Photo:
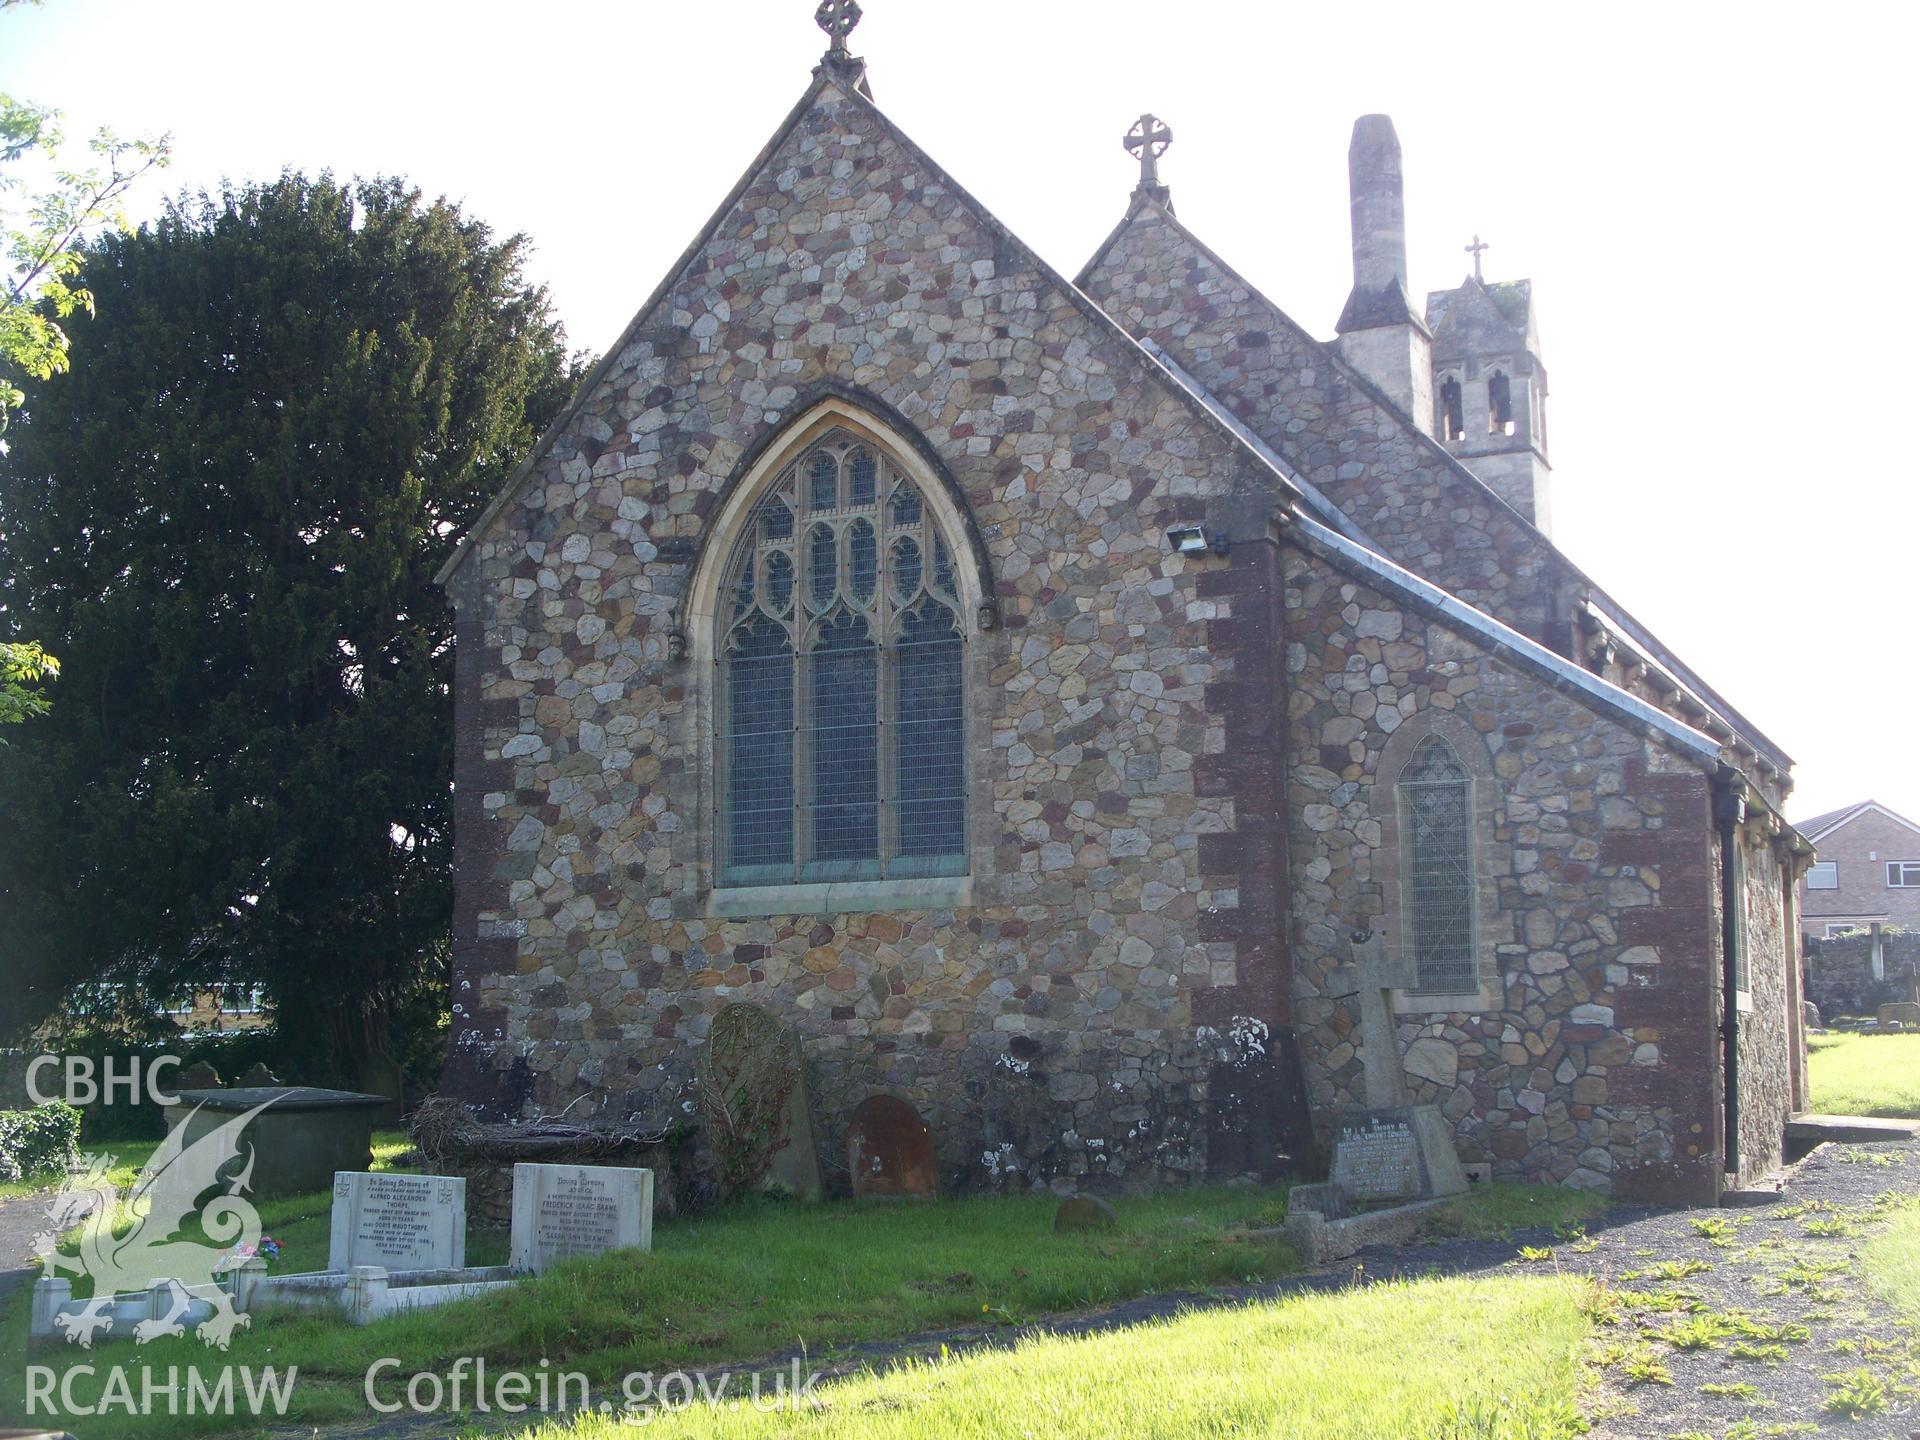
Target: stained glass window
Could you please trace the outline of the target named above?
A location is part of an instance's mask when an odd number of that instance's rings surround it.
[[[729,563],[720,647],[723,883],[734,885],[928,876],[965,873],[963,634],[951,555],[923,495],[887,458],[842,432],[833,432],[784,471],[760,503]]]
[[[1477,987],[1473,939],[1474,868],[1471,780],[1447,742],[1436,736],[1421,741],[1401,776],[1410,927],[1419,990],[1462,993]]]

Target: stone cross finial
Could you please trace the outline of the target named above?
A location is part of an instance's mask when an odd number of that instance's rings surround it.
[[[815,22],[830,38],[829,54],[835,56],[848,55],[847,37],[860,21],[863,12],[856,0],[822,0],[815,12]]]
[[[1483,279],[1481,255],[1486,250],[1490,248],[1476,233],[1471,244],[1462,248],[1473,256],[1474,268],[1474,277],[1477,281]]]
[[[1350,937],[1353,962],[1333,972],[1329,994],[1335,999],[1358,994],[1360,1002],[1363,1064],[1367,1107],[1376,1109],[1403,1106],[1408,1103],[1404,1072],[1395,1037],[1390,990],[1409,986],[1413,982],[1404,964],[1389,957],[1384,934],[1362,927]]]
[[[1142,115],[1124,138],[1123,145],[1129,152],[1137,155],[1141,166],[1140,189],[1157,189],[1160,185],[1157,163],[1173,140],[1171,129],[1149,112]]]

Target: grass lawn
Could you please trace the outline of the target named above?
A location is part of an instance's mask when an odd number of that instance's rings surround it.
[[[1087,1338],[1029,1340],[1010,1351],[968,1354],[818,1387],[797,1409],[757,1410],[750,1403],[654,1412],[650,1430],[663,1436],[746,1437],[1023,1437],[1272,1435],[1297,1440],[1557,1440],[1580,1432],[1575,1396],[1588,1324],[1579,1307],[1585,1282],[1554,1276],[1396,1282],[1201,1313]],[[610,1440],[636,1431],[618,1418],[585,1418],[539,1428],[533,1440]]]
[[[1284,1217],[1285,1191],[1211,1187],[1115,1200],[1116,1231],[1054,1235],[1052,1197],[953,1199],[930,1205],[840,1202],[808,1207],[763,1200],[656,1225],[652,1255],[615,1254],[576,1262],[501,1294],[355,1327],[331,1316],[259,1314],[225,1354],[210,1354],[193,1337],[94,1351],[25,1349],[27,1291],[17,1292],[0,1312],[0,1414],[24,1410],[24,1366],[97,1365],[98,1376],[73,1388],[76,1401],[91,1402],[115,1365],[164,1374],[168,1366],[300,1368],[287,1423],[368,1419],[363,1390],[369,1365],[391,1356],[390,1377],[444,1371],[457,1356],[483,1359],[490,1373],[548,1367],[587,1376],[596,1394],[620,1399],[624,1376],[722,1367],[797,1348],[828,1360],[855,1343],[961,1326],[1010,1325],[1150,1294],[1257,1283],[1294,1271],[1298,1259],[1283,1241],[1250,1232]],[[1565,1295],[1504,1281],[1408,1288],[1401,1300],[1359,1294],[1252,1307],[1233,1321],[1195,1315],[1152,1332],[1174,1358],[1133,1357],[1110,1382],[1136,1390],[1142,1424],[1184,1395],[1217,1391],[1223,1416],[1266,1416],[1276,1394],[1328,1426],[1298,1435],[1393,1434],[1424,1385],[1473,1371],[1485,1380],[1446,1391],[1470,1405],[1531,1406],[1539,1396],[1571,1397],[1571,1381],[1558,1374]],[[1575,1224],[1600,1207],[1592,1194],[1500,1184],[1459,1200],[1439,1232],[1487,1236],[1526,1226]],[[259,1202],[264,1228],[286,1246],[276,1271],[319,1269],[325,1264],[331,1194],[319,1193]],[[113,1414],[75,1420],[87,1437],[186,1436],[256,1428],[251,1418]],[[1347,1347],[1382,1356],[1377,1374],[1319,1375],[1319,1356],[1285,1364],[1235,1338],[1242,1325],[1265,1346],[1293,1346],[1319,1326],[1328,1355]],[[1006,1385],[1055,1384],[1072,1365],[1126,1353],[1093,1343],[1080,1361],[1043,1344],[993,1358],[1025,1365]],[[1074,1433],[1104,1400],[1092,1384],[1069,1388],[1059,1402],[1059,1433]],[[1006,1396],[986,1384],[950,1420],[993,1430]],[[943,1394],[965,1370],[956,1363],[885,1381]],[[469,1263],[504,1261],[504,1234],[470,1230]],[[1547,1409],[1538,1428],[1500,1431],[1501,1437],[1559,1436],[1559,1410]],[[1486,1337],[1520,1323],[1525,1345],[1503,1334],[1499,1364],[1480,1354]],[[375,1166],[391,1166],[404,1142],[382,1135]]]
[[[370,1362],[391,1355],[410,1372],[439,1369],[456,1356],[484,1357],[490,1369],[533,1368],[540,1359],[607,1383],[630,1372],[718,1365],[803,1345],[816,1355],[853,1342],[971,1323],[1015,1323],[1043,1313],[1086,1309],[1144,1293],[1246,1283],[1280,1276],[1298,1263],[1285,1243],[1248,1234],[1245,1224],[1273,1225],[1284,1213],[1284,1192],[1218,1187],[1116,1200],[1121,1225],[1115,1233],[1052,1234],[1053,1200],[1043,1197],[962,1199],[926,1205],[836,1203],[818,1206],[753,1203],[656,1226],[653,1255],[616,1254],[573,1263],[500,1296],[395,1317],[364,1329],[313,1315],[258,1316],[215,1365],[300,1367],[289,1418],[313,1422],[366,1416],[362,1385]],[[265,1227],[289,1247],[277,1270],[323,1267],[330,1195],[318,1194],[261,1204]],[[26,1363],[72,1365],[79,1352],[23,1350],[28,1296],[23,1290],[0,1316],[0,1413],[20,1413]],[[87,1437],[214,1434],[206,1417],[134,1418],[118,1414],[78,1421]],[[150,1367],[209,1365],[209,1353],[189,1337],[89,1355],[85,1360]],[[469,1232],[469,1261],[486,1264],[503,1237]]]
[[[1920,1327],[1920,1207],[1908,1207],[1896,1213],[1889,1225],[1869,1242],[1864,1255],[1864,1270],[1870,1285],[1882,1294],[1906,1320]]]
[[[129,1185],[160,1142],[156,1140],[124,1140],[81,1145],[82,1155],[92,1153],[112,1156],[115,1162],[109,1172],[116,1186],[123,1190]],[[14,1181],[0,1183],[0,1199],[50,1192],[59,1188],[65,1177],[59,1173],[44,1173]]]
[[[1833,1032],[1808,1036],[1811,1109],[1827,1114],[1908,1118],[1920,1118],[1920,1034],[1858,1034]]]

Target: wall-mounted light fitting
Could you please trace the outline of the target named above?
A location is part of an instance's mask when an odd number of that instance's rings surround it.
[[[1184,555],[1196,555],[1205,553],[1210,549],[1217,554],[1226,555],[1229,543],[1225,534],[1209,532],[1201,525],[1177,525],[1166,528],[1165,539],[1168,547],[1176,553]]]

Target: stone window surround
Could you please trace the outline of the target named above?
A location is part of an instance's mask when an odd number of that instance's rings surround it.
[[[1375,865],[1384,911],[1382,928],[1391,955],[1411,965],[1409,923],[1411,909],[1404,891],[1403,795],[1398,782],[1420,742],[1434,735],[1447,742],[1469,776],[1472,825],[1472,864],[1474,876],[1473,946],[1479,985],[1472,991],[1442,992],[1397,988],[1392,991],[1393,1009],[1400,1014],[1497,1012],[1505,1008],[1504,982],[1495,949],[1504,918],[1495,871],[1496,822],[1505,791],[1494,770],[1485,737],[1452,712],[1428,708],[1402,723],[1384,743],[1373,781],[1374,807],[1381,822],[1382,840]]]
[[[978,617],[991,598],[983,595],[972,537],[954,504],[952,488],[925,458],[924,447],[866,408],[833,394],[783,422],[782,433],[763,449],[729,492],[712,518],[679,613],[688,648],[686,699],[694,762],[700,781],[697,828],[701,911],[710,918],[749,918],[788,914],[822,914],[963,908],[973,903],[978,883],[991,872],[993,797],[977,758],[992,754],[990,722],[985,705],[966,704],[966,812],[968,873],[956,876],[740,886],[718,885],[720,795],[715,748],[719,692],[717,681],[721,591],[737,541],[751,523],[758,503],[784,470],[817,441],[838,428],[880,451],[915,484],[952,557],[964,632],[963,693],[972,697],[987,693],[989,660],[977,626],[963,617]]]

